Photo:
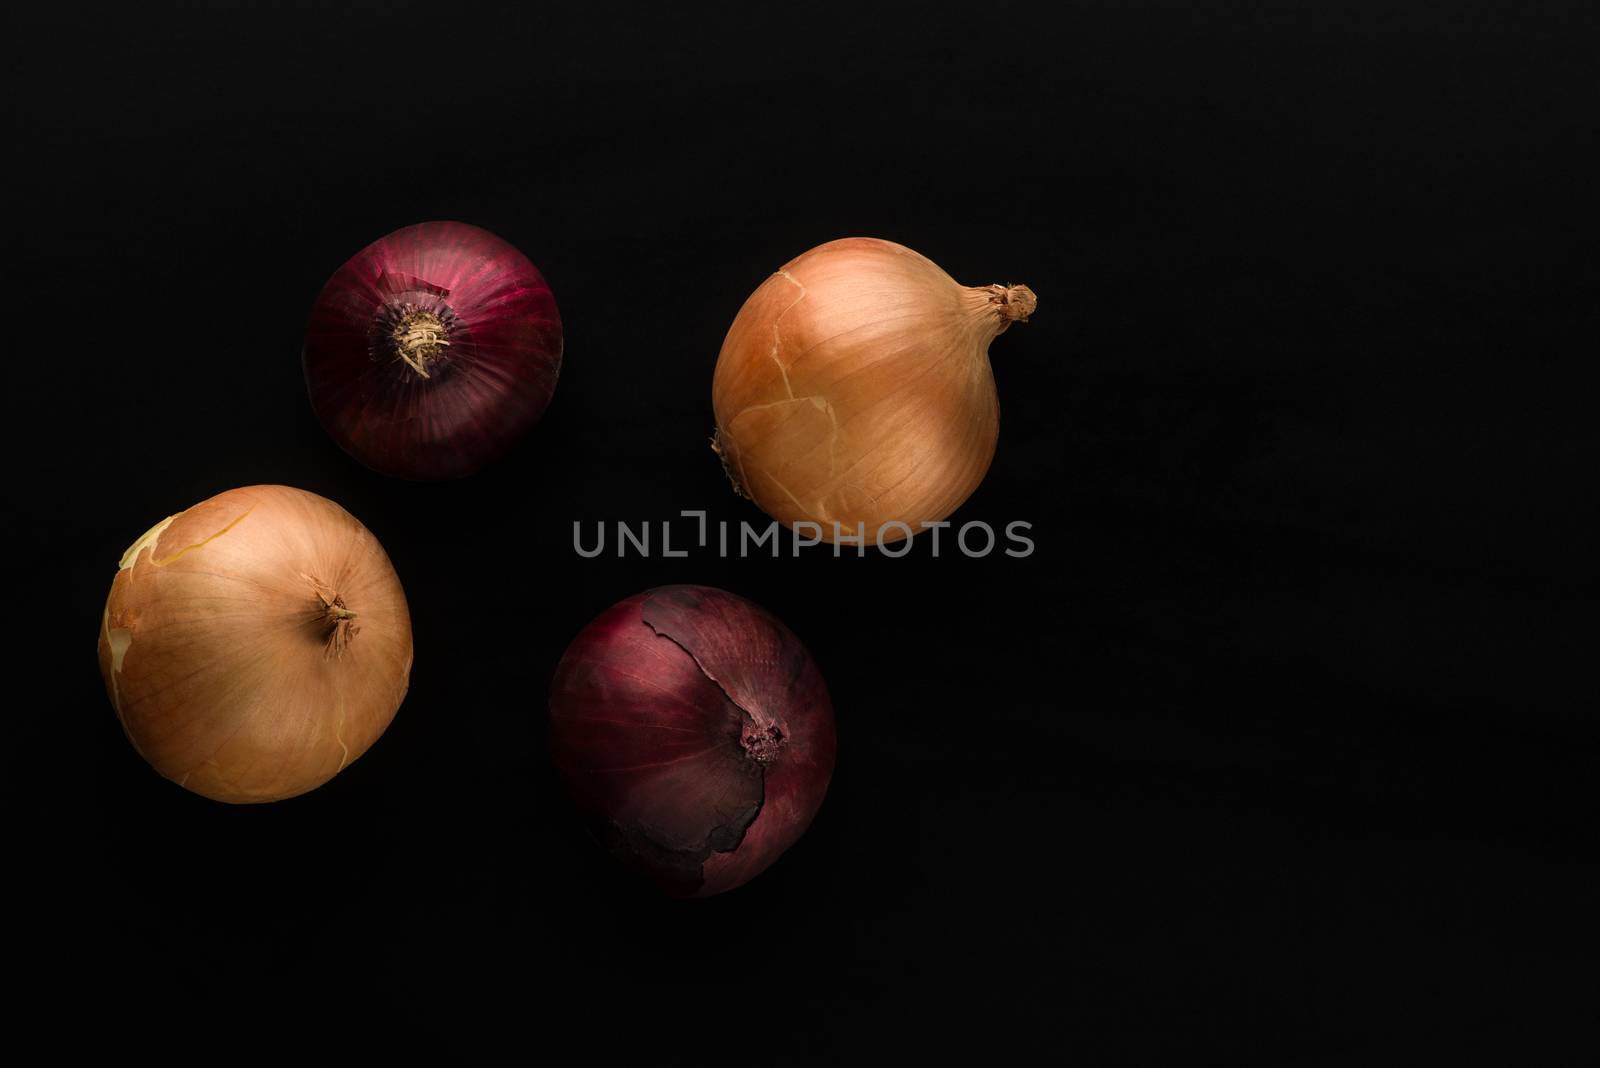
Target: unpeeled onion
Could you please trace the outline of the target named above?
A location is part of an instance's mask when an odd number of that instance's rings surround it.
[[[539,271],[518,249],[488,231],[460,222],[429,222],[403,228],[373,242],[341,267],[318,294],[306,332],[303,361],[309,395],[317,417],[337,443],[360,462],[381,473],[418,481],[464,477],[501,456],[537,422],[551,399],[563,359],[562,325],[552,292]]]
[[[770,276],[742,306],[723,343],[714,375],[713,400],[718,429],[714,443],[737,490],[784,524],[815,523],[825,540],[865,535],[865,544],[891,543],[949,515],[978,487],[991,463],[997,440],[999,407],[987,351],[990,342],[1013,322],[1028,319],[1037,301],[1027,286],[963,287],[928,259],[901,245],[880,239],[850,238],[829,242],[801,255]]]
[[[823,801],[834,765],[836,742],[832,708],[822,677],[807,650],[786,626],[759,606],[721,589],[683,585],[657,588],[621,601],[594,620],[574,639],[557,668],[550,695],[552,757],[571,795],[601,840],[622,860],[642,871],[673,896],[706,896],[737,887],[763,871],[803,834]]]
[[[411,623],[402,586],[381,544],[362,524],[337,504],[314,494],[284,486],[254,486],[226,491],[163,521],[134,543],[122,558],[105,607],[99,641],[99,661],[110,699],[133,746],[160,774],[201,795],[227,802],[261,802],[290,797],[321,785],[366,751],[390,723],[408,688],[412,651]]]

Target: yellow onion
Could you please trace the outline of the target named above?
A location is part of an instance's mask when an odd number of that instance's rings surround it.
[[[99,661],[110,699],[133,746],[160,774],[205,797],[236,803],[272,801],[306,792],[327,781],[364,752],[389,725],[407,690],[412,659],[411,623],[402,586],[381,544],[362,524],[337,504],[314,494],[284,486],[252,486],[222,493],[156,525],[125,552],[111,586],[99,638]]]
[[[714,444],[736,489],[783,524],[814,523],[824,539],[864,536],[866,545],[892,543],[952,514],[980,484],[993,458],[998,434],[999,407],[987,347],[1012,321],[1027,320],[1037,303],[1027,286],[963,287],[927,258],[892,241],[850,237],[823,244],[792,260],[758,287],[739,311],[722,345],[712,384],[717,428]]]

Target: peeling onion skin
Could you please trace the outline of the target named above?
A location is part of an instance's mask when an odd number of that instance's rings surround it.
[[[804,833],[822,803],[835,764],[836,740],[833,713],[823,679],[809,653],[789,629],[759,606],[725,591],[701,586],[667,586],[629,597],[601,614],[574,639],[556,670],[550,698],[552,757],[571,796],[598,836],[625,863],[645,873],[669,896],[702,898],[738,887],[765,870]]]
[[[251,486],[221,493],[157,525],[127,551],[112,584],[100,627],[98,654],[107,693],[132,745],[160,774],[203,796],[232,804],[275,801],[315,789],[364,753],[390,724],[407,690],[413,650],[408,606],[399,580],[378,539],[343,508],[319,495],[283,486]]]
[[[878,533],[890,520],[906,524],[915,532],[952,514],[979,486],[995,454],[1000,408],[988,356],[989,343],[1014,321],[1026,321],[1037,301],[1027,286],[963,287],[931,261],[905,246],[874,238],[848,238],[825,243],[790,261],[759,286],[739,311],[721,348],[713,379],[713,403],[718,428],[714,444],[736,489],[783,524],[816,523],[825,541],[835,541],[834,522],[851,538],[864,526],[866,544],[890,544],[907,536],[898,526]]]
[[[552,399],[564,352],[562,326],[552,291],[534,265],[513,246],[485,230],[459,222],[428,222],[400,229],[369,245],[335,272],[318,296],[306,332],[302,363],[314,412],[331,437],[356,460],[383,474],[414,480],[444,480],[466,476],[499,458],[535,425]]]

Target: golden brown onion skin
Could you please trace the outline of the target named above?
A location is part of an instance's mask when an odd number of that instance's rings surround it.
[[[987,347],[1012,321],[1028,318],[1036,301],[1026,286],[963,287],[927,258],[904,246],[874,238],[846,238],[819,246],[792,260],[758,287],[739,311],[722,346],[712,383],[718,450],[737,489],[786,526],[806,521],[819,525],[824,540],[834,541],[836,522],[848,538],[864,527],[867,544],[896,542],[907,535],[903,527],[879,528],[895,520],[914,531],[950,515],[980,484],[994,455],[998,435],[999,407]]]
[[[413,645],[408,609],[400,582],[378,539],[342,507],[315,494],[283,486],[252,486],[224,492],[164,521],[129,548],[112,583],[99,635],[99,659],[108,694],[133,746],[160,774],[205,797],[232,803],[273,801],[303,793],[324,783],[367,750],[391,721],[408,688]]]

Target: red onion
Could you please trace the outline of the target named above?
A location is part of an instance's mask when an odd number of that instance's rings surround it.
[[[761,608],[733,594],[702,586],[667,586],[639,594],[609,608],[577,636],[557,668],[551,694],[551,741],[554,761],[574,801],[612,850],[674,896],[707,896],[740,886],[771,865],[808,827],[826,793],[835,758],[836,741],[832,708],[821,676],[808,652],[788,628]]]
[[[552,293],[535,266],[514,247],[487,231],[459,222],[430,222],[403,228],[369,245],[333,274],[316,300],[306,334],[303,363],[312,405],[325,430],[353,457],[380,473],[419,480],[465,477],[500,456],[538,421],[553,394],[562,358],[562,327]]]

